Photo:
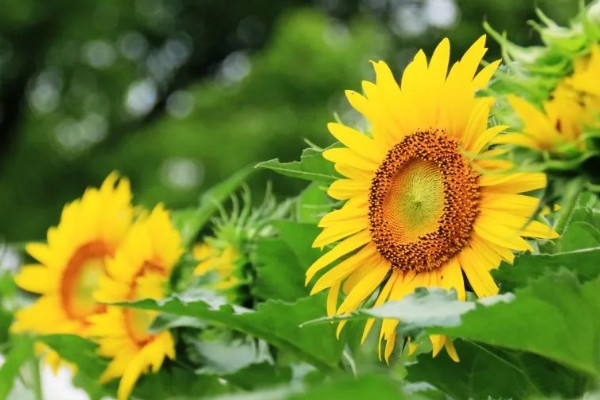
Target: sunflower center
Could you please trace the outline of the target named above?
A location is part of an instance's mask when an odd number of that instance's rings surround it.
[[[383,211],[385,217],[394,231],[404,233],[397,238],[399,242],[407,243],[416,239],[420,236],[436,229],[439,218],[443,212],[444,194],[443,177],[436,164],[432,162],[415,158],[407,162],[404,168],[400,169],[391,180],[389,188],[384,200]]]
[[[64,272],[64,278],[62,285],[61,295],[63,304],[68,314],[74,318],[79,319],[83,319],[86,317],[102,310],[103,306],[99,305],[93,298],[93,293],[97,288],[99,279],[104,272],[105,268],[105,257],[110,255],[110,252],[102,242],[90,242],[78,248],[70,259]]]
[[[165,270],[159,263],[148,260],[143,265],[132,281],[128,298],[130,300],[136,300],[146,298],[162,298],[163,292],[162,284],[157,284],[157,281],[162,283],[166,274]],[[149,331],[151,325],[157,314],[156,312],[144,310],[130,309],[123,309],[125,320],[126,329],[131,339],[140,345],[143,345],[149,342],[153,336]]]
[[[478,182],[479,175],[473,170],[468,161],[459,151],[457,142],[446,137],[441,131],[425,131],[411,134],[391,148],[376,172],[371,184],[369,202],[369,218],[371,235],[379,253],[391,263],[393,268],[408,271],[431,271],[439,268],[468,244],[479,209],[480,189]]]
[[[149,341],[152,337],[149,331],[151,325],[157,314],[158,313],[145,310],[129,309],[124,309],[123,311],[125,318],[127,331],[130,337],[138,344],[143,345]]]

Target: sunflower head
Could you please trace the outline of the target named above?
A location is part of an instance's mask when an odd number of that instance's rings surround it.
[[[515,173],[506,161],[495,159],[498,151],[490,148],[490,143],[506,126],[487,126],[493,99],[475,96],[487,84],[499,65],[499,60],[477,71],[485,51],[485,37],[480,37],[460,60],[449,67],[450,45],[446,38],[440,43],[429,60],[421,50],[406,68],[398,84],[385,62],[373,63],[376,76],[375,82],[363,82],[363,94],[347,91],[349,103],[368,120],[372,131],[365,133],[339,123],[328,124],[329,131],[343,146],[326,150],[323,154],[343,177],[333,182],[328,191],[329,196],[346,203],[340,208],[325,215],[318,225],[324,229],[313,243],[315,247],[331,247],[306,272],[307,283],[319,274],[311,293],[328,290],[327,311],[329,315],[345,314],[373,301],[376,306],[390,300],[398,300],[420,287],[439,287],[456,290],[460,299],[466,299],[464,275],[477,296],[495,295],[498,290],[489,272],[503,261],[513,262],[513,250],[533,250],[524,237],[553,238],[557,234],[542,223],[528,220],[538,206],[538,199],[521,194],[546,186],[545,174],[538,173]],[[395,345],[397,320],[383,320],[380,332],[380,350],[387,361]],[[446,336],[432,335],[434,355],[445,347],[452,359],[459,359],[451,342]],[[375,322],[369,319],[364,330],[363,341]],[[344,325],[343,320],[338,327],[338,335]]]
[[[102,277],[94,296],[99,301],[106,302],[131,301],[148,298],[153,299],[162,299],[169,291],[169,281],[171,273],[182,253],[182,242],[179,233],[172,225],[168,212],[160,204],[151,213],[141,216],[130,229],[112,260],[107,263],[107,274]],[[159,370],[165,358],[174,358],[174,340],[169,331],[155,333],[148,330],[157,313],[150,311],[124,308],[115,306],[108,306],[105,313],[91,317],[90,335],[99,342],[99,354],[112,359],[100,380],[104,382],[121,376],[118,393],[119,400],[128,398],[139,376],[151,369],[154,373]]]
[[[505,143],[535,150],[564,158],[574,158],[596,149],[597,145],[595,139],[600,131],[600,49],[598,45],[600,38],[597,11],[600,6],[600,2],[595,2],[581,11],[568,27],[559,26],[540,12],[538,13],[544,25],[532,22],[540,34],[545,46],[524,48],[511,43],[503,36],[488,28],[501,44],[509,67],[507,72],[500,74],[497,84],[492,86],[493,90],[500,95],[507,95],[510,108],[516,112],[521,128],[519,132],[501,136],[497,143]],[[507,120],[514,120],[511,115],[499,110],[498,116]],[[519,92],[519,97],[510,94]]]
[[[194,275],[201,276],[206,278],[206,285],[216,291],[230,296],[232,301],[236,301],[236,289],[246,281],[243,275],[243,260],[240,258],[239,251],[234,244],[218,240],[217,237],[208,237],[205,241],[194,246],[193,251],[193,257],[200,262],[194,270]]]
[[[27,245],[27,251],[38,263],[25,265],[15,279],[18,286],[27,291],[41,295],[32,306],[18,311],[12,328],[16,331],[32,331],[43,334],[58,333],[68,333],[86,335],[90,317],[105,311],[104,307],[93,298],[92,294],[97,287],[100,277],[106,273],[107,263],[121,243],[131,223],[133,212],[131,205],[131,195],[129,181],[125,179],[119,179],[115,172],[108,176],[99,189],[93,188],[87,189],[81,198],[65,206],[58,225],[49,229],[47,235],[47,243],[31,243]]]
[[[269,187],[266,192],[264,200],[260,206],[253,208],[250,193],[246,188],[239,196],[232,196],[231,200],[232,206],[230,212],[220,209],[221,215],[213,221],[213,234],[205,237],[193,249],[193,256],[199,262],[192,273],[200,278],[201,285],[226,296],[229,301],[237,303],[244,302],[247,290],[242,290],[249,282],[248,272],[245,270],[248,263],[248,248],[256,238],[272,234],[272,228],[269,223],[272,219],[283,218],[289,213],[289,202],[278,205],[272,195]]]

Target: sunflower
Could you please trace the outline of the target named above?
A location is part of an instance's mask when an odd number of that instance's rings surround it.
[[[181,237],[170,221],[168,212],[161,206],[157,206],[149,215],[143,216],[132,226],[123,243],[107,266],[108,274],[102,277],[99,286],[94,295],[97,300],[104,302],[132,301],[142,299],[163,299],[166,293],[171,272],[182,253]],[[90,334],[99,343],[99,354],[113,359],[99,380],[103,383],[121,376],[118,393],[119,400],[128,398],[139,376],[151,368],[153,372],[158,371],[166,357],[173,359],[175,355],[173,336],[167,331],[155,333],[149,331],[150,324],[156,316],[156,312],[112,306],[108,306],[106,313],[92,316]]]
[[[25,249],[39,264],[25,265],[15,279],[18,286],[27,291],[42,295],[32,305],[17,312],[12,329],[16,331],[33,331],[41,334],[64,333],[86,336],[91,316],[104,312],[105,308],[93,298],[92,293],[96,289],[99,278],[105,273],[107,263],[123,239],[131,223],[133,212],[130,202],[131,194],[129,180],[119,179],[117,173],[111,173],[105,180],[99,189],[93,188],[87,189],[81,198],[65,206],[58,226],[49,229],[47,235],[47,243],[29,243]]]
[[[404,297],[418,287],[438,287],[456,290],[459,299],[464,300],[466,295],[463,274],[478,297],[494,295],[499,291],[489,272],[503,261],[513,262],[513,250],[534,250],[523,237],[553,238],[558,235],[543,223],[528,220],[538,206],[538,199],[520,194],[545,187],[545,174],[510,172],[504,161],[491,158],[497,151],[488,149],[489,143],[505,126],[486,126],[493,99],[475,97],[475,93],[486,85],[499,65],[497,60],[476,73],[486,49],[484,35],[448,70],[450,47],[448,39],[441,40],[428,64],[424,51],[420,51],[406,68],[399,86],[385,62],[374,62],[375,82],[363,82],[364,95],[351,91],[346,92],[350,104],[367,118],[373,134],[368,135],[339,123],[329,123],[328,130],[344,146],[327,150],[323,154],[344,177],[333,182],[328,189],[329,197],[346,202],[341,208],[324,215],[319,224],[323,229],[314,242],[313,247],[334,246],[309,267],[306,273],[307,284],[322,270],[332,265],[313,285],[312,294],[328,289],[327,315],[348,314],[373,299],[375,305]],[[384,357],[387,362],[395,346],[397,320],[383,320],[379,338],[380,357],[385,342]],[[435,334],[432,339],[434,357],[443,347],[455,361],[458,357],[450,339]],[[364,330],[363,342],[375,322],[369,319]],[[346,295],[338,306],[340,290]],[[343,320],[338,327],[338,335],[344,325]]]
[[[193,257],[200,261],[194,270],[194,275],[201,276],[206,276],[210,274],[214,274],[214,281],[211,287],[218,291],[228,291],[235,288],[244,282],[240,275],[239,261],[240,261],[239,253],[233,245],[228,243],[220,243],[214,238],[209,238],[193,247]]]
[[[195,259],[199,262],[193,272],[199,279],[200,285],[215,291],[226,297],[231,303],[243,303],[248,292],[244,286],[250,282],[251,271],[247,270],[249,248],[253,246],[257,238],[268,237],[274,233],[271,221],[285,218],[289,215],[290,203],[285,201],[279,205],[271,192],[271,187],[267,186],[263,201],[259,206],[252,208],[251,192],[246,188],[238,194],[231,196],[231,207],[230,211],[220,208],[220,215],[213,220],[212,234],[203,238],[201,242],[195,245],[192,252]]]
[[[591,48],[589,54],[578,58],[574,62],[573,73],[560,80],[548,100],[543,103],[542,109],[537,108],[528,102],[514,95],[509,95],[508,99],[512,107],[518,114],[524,125],[522,132],[506,134],[499,137],[496,142],[516,145],[530,148],[540,151],[558,152],[568,144],[573,144],[582,150],[585,146],[582,134],[587,129],[600,129],[600,49],[596,43]]]

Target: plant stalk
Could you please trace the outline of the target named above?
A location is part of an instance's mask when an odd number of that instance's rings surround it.
[[[578,177],[570,183],[563,198],[562,207],[558,216],[555,224],[554,229],[557,233],[562,235],[566,226],[577,203],[580,194],[585,182],[583,177]]]

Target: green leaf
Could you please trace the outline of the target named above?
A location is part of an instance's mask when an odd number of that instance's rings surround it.
[[[33,341],[30,337],[20,335],[11,337],[11,347],[9,352],[5,356],[5,360],[0,369],[0,399],[6,399],[12,389],[15,379],[23,365],[34,356],[33,347]]]
[[[289,162],[285,163],[279,161],[279,159],[274,159],[262,162],[256,165],[256,168],[262,168],[269,169],[283,175],[291,177],[324,183],[328,183],[332,182],[340,177],[334,168],[332,163],[326,160],[322,156],[322,151],[312,148],[307,148],[302,153],[300,161]]]
[[[149,333],[158,333],[167,330],[181,327],[201,329],[206,328],[207,324],[204,322],[196,318],[184,316],[178,316],[167,314],[159,314],[152,322],[149,329]]]
[[[317,224],[324,214],[330,211],[335,204],[330,199],[326,192],[326,187],[319,183],[313,182],[301,193],[296,202],[296,215],[298,222]]]
[[[304,269],[306,269],[317,259],[323,254],[318,248],[313,248],[312,244],[314,240],[320,232],[320,229],[313,224],[297,223],[298,222],[279,220],[281,221],[274,221],[273,224],[278,230],[282,239],[292,250],[301,264],[305,266]]]
[[[313,321],[309,321],[306,325],[311,325],[317,323],[327,323],[334,320],[365,320],[372,317],[381,319],[386,318],[402,320],[401,329],[406,332],[425,327],[436,326],[455,326],[460,324],[462,316],[469,311],[475,310],[477,303],[457,300],[455,292],[436,288],[429,290],[418,288],[414,294],[407,296],[400,301],[393,301],[385,303],[378,307],[358,310],[357,312],[343,316],[323,317]],[[507,301],[511,301],[509,296]]]
[[[251,167],[246,167],[237,172],[224,181],[213,187],[207,191],[202,195],[198,206],[173,212],[172,217],[174,225],[181,233],[184,245],[188,246],[195,238],[204,225],[217,210],[219,205],[240,186],[253,171]]]
[[[298,300],[294,303],[272,300],[259,304],[256,310],[214,302],[210,303],[201,298],[186,297],[185,295],[174,295],[166,299],[158,301],[148,299],[130,303],[121,303],[122,306],[151,310],[183,316],[188,316],[197,318],[251,335],[264,340],[282,349],[291,351],[299,357],[320,368],[327,369],[336,367],[341,356],[343,344],[336,339],[334,326],[330,324],[301,328],[299,324],[323,315],[325,308],[325,298],[321,296],[314,296]]]
[[[573,275],[563,270],[559,273],[545,277],[531,284],[531,286],[517,291],[514,301],[506,303],[497,303],[488,307],[479,307],[463,316],[461,325],[439,329],[430,329],[433,333],[437,332],[489,344],[538,354],[580,371],[600,376],[600,360],[597,355],[600,349],[600,298],[597,294],[600,290],[600,278],[581,285]]]
[[[256,273],[256,278],[252,287],[252,293],[256,298],[264,300],[269,299],[276,299],[288,301],[292,301],[299,298],[304,297],[308,294],[304,284],[304,273],[306,266],[300,264],[295,254],[283,240],[279,238],[262,238],[257,241],[254,253],[254,262]]]
[[[562,398],[573,398],[580,395],[585,388],[586,378],[555,363],[533,354],[496,348],[459,340],[455,340],[455,345],[460,356],[460,363],[453,362],[444,352],[435,358],[428,354],[421,354],[416,362],[407,367],[408,374],[406,380],[413,382],[428,382],[455,399],[472,399],[507,398],[522,399],[534,396],[547,397],[554,394],[560,394]]]
[[[549,272],[556,271],[562,268],[570,270],[578,276],[583,282],[597,277],[600,273],[598,266],[598,261],[600,258],[600,246],[594,248],[574,250],[561,253],[549,254],[524,254],[515,258],[514,265],[503,263],[499,269],[492,272],[493,277],[501,286],[503,291],[511,291],[518,287],[526,286],[530,281],[540,277]]]
[[[384,400],[413,399],[416,398],[402,393],[400,385],[388,378],[380,375],[368,375],[357,378],[346,377],[311,388],[304,393],[293,395],[287,398],[290,400],[312,400],[333,399],[358,400],[371,399]]]
[[[201,366],[195,373],[204,374],[226,375],[234,373],[253,364],[258,364],[271,361],[271,357],[265,342],[252,340],[247,338],[244,340],[231,340],[227,342],[213,341],[209,341],[186,336],[185,341],[188,347],[189,358],[196,364]]]
[[[274,400],[318,400],[329,399],[362,400],[372,399],[383,400],[420,400],[431,399],[431,397],[423,395],[416,390],[410,391],[404,388],[397,382],[383,375],[370,374],[357,377],[352,377],[347,375],[339,376],[318,385],[309,386],[300,384],[283,386],[256,391],[245,394],[234,394],[221,396],[214,400],[263,400],[267,399]]]
[[[223,393],[227,390],[226,384],[220,382],[218,378],[214,376],[203,376],[195,374],[193,371],[184,369],[172,365],[168,366],[163,366],[159,372],[154,374],[149,374],[142,376],[134,388],[131,399],[147,399],[176,400],[210,398],[216,395]]]
[[[600,210],[597,196],[589,192],[582,192],[576,199],[577,203],[573,211],[568,216],[565,228],[556,246],[560,252],[566,252],[580,249],[600,247],[600,231],[598,228],[600,225]]]
[[[264,238],[258,240],[252,257],[257,276],[252,290],[254,295],[262,299],[277,299],[292,301],[308,295],[308,291],[304,283],[304,274],[307,268],[319,257],[320,253],[319,249],[313,249],[311,245],[319,230],[315,225],[298,223],[290,221],[274,221],[273,224],[280,234],[278,238]]]
[[[245,390],[255,390],[261,387],[275,386],[275,385],[287,383],[292,379],[292,368],[288,366],[274,365],[269,362],[263,362],[258,364],[251,364],[235,372],[228,375],[223,375],[222,378]]]
[[[61,358],[73,364],[77,367],[77,372],[74,376],[73,381],[74,385],[85,390],[91,399],[99,399],[112,394],[110,389],[99,384],[98,379],[108,364],[107,359],[98,356],[97,351],[97,345],[91,341],[75,335],[70,335],[57,334],[41,336],[35,339],[44,343],[57,352]]]
[[[600,297],[600,277],[581,285],[572,273],[563,270],[558,273],[544,277],[534,282],[528,287],[516,291],[515,295],[507,294],[466,303],[462,307],[458,301],[440,295],[439,289],[428,292],[421,290],[398,302],[391,302],[381,307],[362,310],[346,318],[352,319],[369,317],[401,319],[400,332],[424,328],[428,334],[443,334],[491,345],[537,354],[584,373],[600,377],[600,359],[597,355],[600,350]],[[333,317],[324,320],[340,319]]]

